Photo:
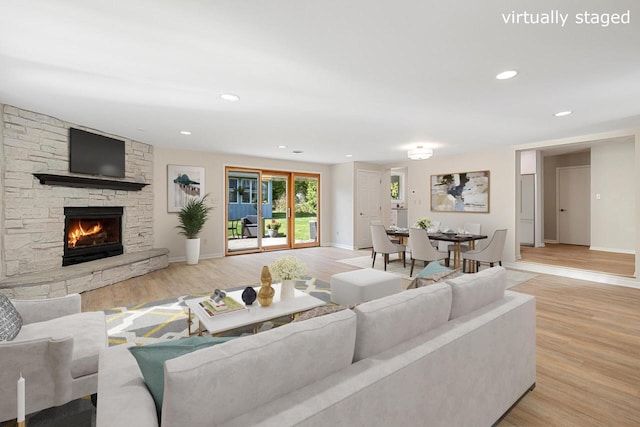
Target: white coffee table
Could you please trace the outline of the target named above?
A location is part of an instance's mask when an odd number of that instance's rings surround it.
[[[191,315],[192,313],[199,319],[198,335],[202,335],[204,328],[212,335],[245,326],[254,325],[254,333],[260,323],[289,315],[291,316],[326,304],[326,302],[299,290],[294,289],[294,298],[280,301],[280,284],[276,283],[271,285],[275,291],[272,304],[267,307],[262,307],[257,300],[246,309],[218,315],[211,317],[205,313],[198,303],[210,297],[209,296],[191,299],[185,301],[188,308],[188,318],[189,335],[191,335]],[[242,304],[241,296],[244,289],[226,293]],[[254,287],[257,294],[260,287]]]

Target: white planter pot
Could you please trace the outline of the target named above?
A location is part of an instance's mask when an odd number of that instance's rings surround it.
[[[195,239],[186,239],[186,260],[188,265],[194,265],[198,263],[200,252],[200,237]]]
[[[281,284],[281,288],[280,301],[285,300],[292,299],[294,298],[295,280],[283,280]]]

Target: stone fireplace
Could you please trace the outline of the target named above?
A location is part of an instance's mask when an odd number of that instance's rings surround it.
[[[153,248],[153,146],[123,137],[125,144],[125,177],[112,179],[69,172],[69,128],[81,126],[41,114],[6,105],[0,105],[0,166],[2,170],[0,176],[0,206],[3,214],[0,218],[0,292],[16,298],[54,297],[73,292],[83,292],[143,274],[168,265],[167,249]],[[100,131],[83,128],[109,137],[118,137]],[[69,234],[76,228],[82,228],[70,238]]]
[[[76,264],[98,259],[119,255],[123,253],[122,236],[122,225],[123,207],[68,207],[63,210],[65,215],[64,250],[62,264],[64,266]]]

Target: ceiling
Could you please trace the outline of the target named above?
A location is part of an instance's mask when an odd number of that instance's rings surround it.
[[[389,163],[407,160],[406,150],[420,144],[435,149],[433,157],[640,126],[640,4],[635,0],[527,0],[460,1],[422,0],[263,0],[169,1],[3,0],[0,4],[0,103],[9,104],[117,135],[159,146],[334,164],[350,161]],[[505,24],[502,14],[529,12],[549,13],[555,10],[570,15],[565,26],[553,24]],[[575,24],[576,12],[623,13],[630,9],[630,24]],[[512,80],[496,81],[495,74],[508,69],[520,71]],[[241,99],[234,103],[219,98],[221,93],[236,93]],[[559,118],[552,113],[571,109],[574,114]]]

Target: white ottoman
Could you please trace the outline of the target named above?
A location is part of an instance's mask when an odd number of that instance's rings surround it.
[[[368,301],[390,295],[401,291],[401,278],[393,274],[368,268],[366,269],[358,270],[336,274],[332,276],[330,282],[332,302],[342,305],[358,304],[362,302]]]

